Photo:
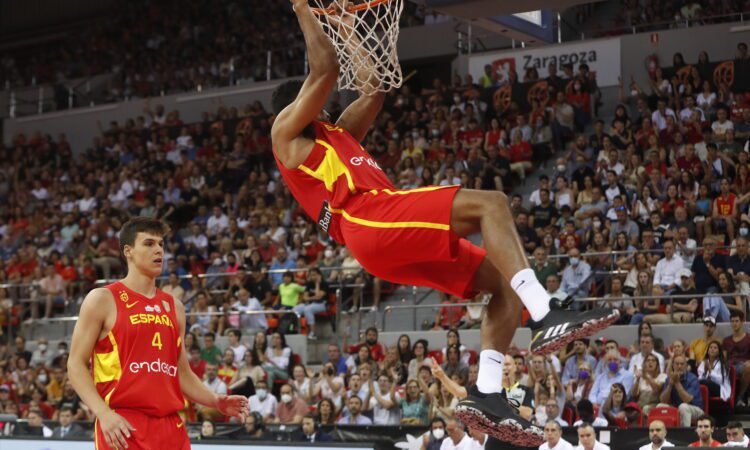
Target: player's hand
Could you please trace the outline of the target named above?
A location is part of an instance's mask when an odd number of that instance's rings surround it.
[[[245,418],[250,414],[248,401],[247,397],[236,395],[226,396],[228,395],[219,395],[217,402],[217,410],[226,416],[239,418],[242,424],[245,420]]]
[[[308,6],[308,0],[290,0],[290,2],[292,5],[294,10],[296,11],[298,8]]]
[[[109,447],[114,448],[118,447],[123,448],[128,448],[127,438],[128,440],[131,436],[131,431],[135,431],[135,428],[123,417],[111,410],[109,410],[98,418],[106,442]]]

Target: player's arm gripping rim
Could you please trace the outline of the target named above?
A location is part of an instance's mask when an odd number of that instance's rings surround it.
[[[180,383],[180,387],[182,392],[188,400],[216,409],[224,415],[238,417],[244,424],[245,417],[250,414],[247,397],[235,395],[218,395],[209,390],[202,382],[192,370],[189,365],[186,352],[183,345],[180,346],[178,361],[178,378]],[[174,301],[175,311],[180,331],[185,330],[186,321],[184,305],[179,301]]]
[[[340,18],[333,16],[327,20],[332,21],[339,21],[340,33],[346,37],[347,45],[345,49],[347,55],[354,61],[354,66],[359,68],[355,74],[355,79],[360,96],[343,112],[336,125],[346,130],[358,141],[363,141],[381,109],[385,98],[385,93],[379,90],[381,83],[375,70],[371,55],[367,51],[361,44],[361,40],[352,28],[353,24],[351,18],[344,15]],[[346,8],[347,2],[342,6]]]
[[[106,443],[110,448],[128,448],[127,440],[131,435],[131,431],[136,431],[134,427],[125,419],[113,411],[99,395],[89,369],[89,363],[95,344],[99,339],[108,319],[113,321],[116,316],[116,307],[111,292],[105,288],[99,288],[91,291],[83,301],[72,337],[69,357],[67,365],[69,377],[71,384],[82,400],[91,410],[98,420],[104,435]],[[111,329],[113,322],[106,327]]]
[[[286,168],[295,168],[302,164],[314,145],[310,139],[297,139],[304,129],[316,119],[323,109],[338,78],[339,68],[335,50],[309,6],[306,0],[290,0],[293,6],[303,33],[309,58],[309,73],[296,99],[277,115],[274,121],[271,133],[276,155]]]

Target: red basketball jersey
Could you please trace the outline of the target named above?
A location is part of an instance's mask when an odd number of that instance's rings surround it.
[[[729,193],[729,194],[726,200],[721,195],[716,198],[717,205],[718,209],[718,214],[726,216],[733,214],[734,203],[737,196],[733,193]]]
[[[279,169],[291,192],[309,216],[315,220],[321,221],[321,212],[324,202],[328,202],[331,209],[335,210],[344,207],[349,198],[359,193],[375,190],[394,189],[393,185],[372,156],[345,130],[329,123],[314,121],[316,139],[314,147],[303,164],[294,169],[289,169],[283,166],[274,153]],[[329,221],[328,232],[338,243],[344,243],[339,227],[340,214],[336,214],[323,220]]]
[[[150,416],[163,417],[175,413],[184,408],[184,400],[179,384],[177,364],[181,345],[180,333],[174,308],[174,301],[172,296],[158,289],[154,298],[148,298],[129,289],[119,281],[106,286],[114,296],[117,313],[115,324],[107,336],[96,343],[92,357],[93,377],[99,394],[112,409],[133,409]]]

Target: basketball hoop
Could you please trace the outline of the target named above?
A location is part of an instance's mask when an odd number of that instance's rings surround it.
[[[397,40],[399,32],[399,21],[403,7],[403,0],[373,0],[357,3],[345,0],[311,0],[312,9],[335,48],[340,68],[338,83],[339,89],[357,90],[364,93],[385,92],[402,85],[403,79],[397,53]]]

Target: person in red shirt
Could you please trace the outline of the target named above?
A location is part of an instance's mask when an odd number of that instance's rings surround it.
[[[745,314],[740,311],[732,310],[730,313],[730,323],[732,334],[723,339],[722,346],[727,356],[727,363],[735,368],[737,377],[740,381],[736,395],[736,399],[743,399],[748,387],[750,384],[750,336],[744,330]]]
[[[372,359],[379,362],[383,360],[385,356],[385,352],[382,344],[378,342],[378,332],[375,327],[371,327],[366,330],[364,343],[363,341],[350,347],[350,353],[356,353],[362,345],[366,345],[370,348],[370,352]]]
[[[157,448],[190,449],[190,443],[184,424],[178,413],[185,408],[185,399],[213,408],[226,415],[243,419],[249,414],[248,399],[243,396],[218,395],[208,389],[190,368],[182,340],[186,327],[184,304],[156,287],[156,278],[162,274],[165,249],[164,237],[168,226],[159,220],[146,217],[135,217],[124,224],[119,234],[121,254],[127,262],[128,272],[124,279],[90,292],[83,301],[73,334],[68,361],[69,379],[75,391],[97,418],[95,428],[95,447],[99,450],[116,448],[145,449]]]
[[[728,178],[722,178],[720,182],[720,195],[714,201],[712,212],[712,219],[715,226],[723,223],[726,227],[726,231],[730,239],[734,239],[735,233],[735,227],[738,217],[738,213],[739,209],[737,203],[737,196],[730,191],[730,184]]]
[[[307,262],[311,264],[315,264],[320,260],[325,249],[325,247],[319,240],[317,234],[310,234],[310,240],[304,243],[304,245]]]
[[[191,370],[195,373],[198,378],[202,379],[205,373],[206,361],[201,358],[201,349],[197,345],[193,345],[190,350],[190,358],[189,363]]]
[[[522,180],[525,179],[526,171],[532,168],[531,159],[533,155],[533,150],[529,142],[523,140],[521,131],[519,128],[512,137],[512,142],[509,148],[510,165],[511,171],[515,172]]]
[[[712,435],[714,430],[715,422],[711,416],[703,415],[697,419],[696,433],[698,434],[699,440],[691,443],[688,447],[720,447],[722,446],[720,442],[713,439]]]
[[[471,148],[480,148],[484,139],[484,134],[483,130],[479,126],[477,120],[473,118],[469,120],[467,129],[463,131],[459,135],[464,147]]]

